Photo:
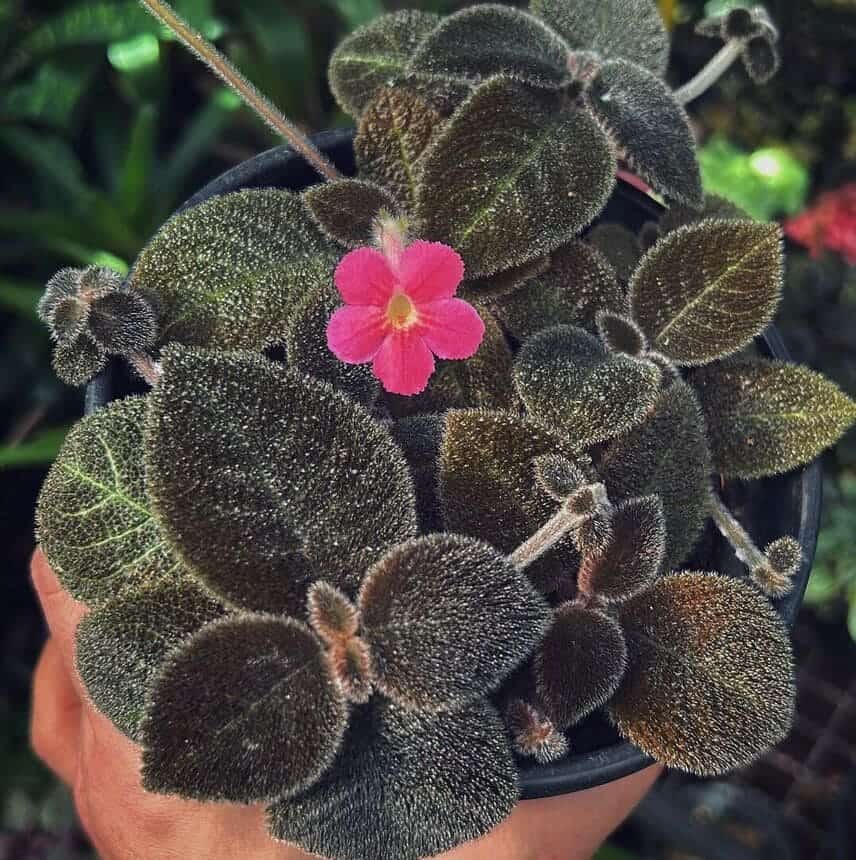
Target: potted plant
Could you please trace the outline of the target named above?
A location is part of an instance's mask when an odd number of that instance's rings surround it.
[[[529,11],[481,4],[442,18],[416,11],[388,14],[346,38],[330,60],[331,87],[358,130],[308,141],[161,2],[148,5],[293,143],[233,169],[187,203],[151,240],[124,281],[105,269],[63,270],[48,285],[40,310],[57,340],[55,369],[72,384],[89,383],[87,416],[73,429],[43,488],[38,514],[39,542],[66,588],[91,608],[78,631],[78,669],[95,705],[143,749],[143,784],[152,791],[202,800],[267,803],[270,835],[329,858],[415,858],[439,853],[490,831],[523,796],[557,793],[617,778],[654,760],[703,776],[745,765],[787,734],[795,704],[788,627],[807,579],[818,509],[817,471],[806,466],[854,422],[856,406],[820,374],[786,363],[770,324],[778,301],[783,263],[780,231],[703,194],[684,107],[738,57],[759,80],[774,72],[776,31],[762,9],[737,10],[700,26],[725,44],[698,77],[674,93],[663,81],[669,43],[652,3],[536,0]],[[615,180],[619,161],[670,203],[669,208]]]

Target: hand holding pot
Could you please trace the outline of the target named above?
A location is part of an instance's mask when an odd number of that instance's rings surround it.
[[[87,609],[64,591],[39,550],[32,559],[32,580],[51,632],[34,675],[31,739],[38,756],[71,788],[80,819],[102,860],[170,860],[190,857],[196,860],[231,860],[237,856],[263,860],[304,860],[310,855],[270,839],[265,830],[263,806],[250,807],[230,804],[203,804],[144,792],[139,779],[140,751],[88,702],[74,667],[74,631]],[[450,860],[585,860],[625,817],[653,783],[661,769],[653,767],[608,785],[562,797],[523,802],[499,828],[483,838],[442,856]]]

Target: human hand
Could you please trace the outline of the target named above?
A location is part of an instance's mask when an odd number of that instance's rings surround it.
[[[309,854],[269,839],[264,824],[264,807],[193,802],[144,792],[140,782],[140,750],[91,705],[77,675],[74,662],[75,629],[87,610],[65,592],[39,549],[32,558],[31,578],[51,632],[34,675],[31,729],[31,742],[38,756],[71,788],[80,820],[102,860],[234,860],[237,856],[261,860],[310,860]],[[654,766],[617,782],[574,794],[542,800],[521,802],[508,819],[486,836],[443,855],[441,860],[586,860],[646,793],[661,770]]]

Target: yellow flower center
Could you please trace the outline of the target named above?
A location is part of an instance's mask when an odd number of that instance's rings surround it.
[[[397,293],[390,300],[387,309],[387,319],[392,327],[398,329],[403,329],[408,327],[415,323],[418,316],[415,307],[408,297],[402,293]]]

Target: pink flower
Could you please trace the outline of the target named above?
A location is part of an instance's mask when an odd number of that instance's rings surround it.
[[[351,364],[372,363],[373,372],[388,392],[406,395],[416,394],[424,390],[435,368],[434,356],[444,359],[462,359],[472,357],[482,341],[485,327],[476,310],[467,302],[453,297],[464,275],[463,260],[453,249],[441,243],[415,241],[406,247],[385,246],[386,254],[367,246],[350,252],[340,262],[335,273],[335,284],[346,305],[332,315],[327,328],[327,340],[330,350],[342,361]]]
[[[850,265],[856,264],[856,183],[850,183],[835,191],[821,194],[814,206],[801,214],[785,222],[785,232],[788,237],[808,248],[812,256],[820,256],[824,250],[832,250],[842,255]]]

